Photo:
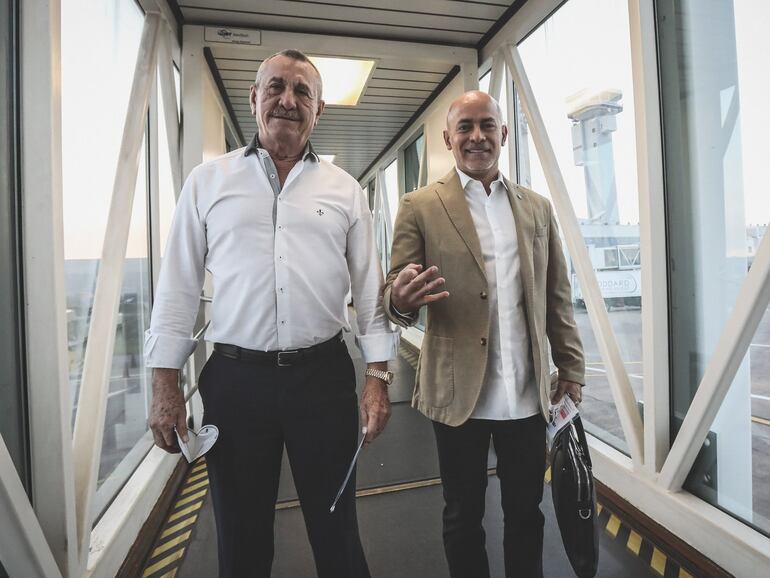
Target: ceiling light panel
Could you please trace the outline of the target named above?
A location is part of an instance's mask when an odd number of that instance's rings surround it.
[[[323,87],[323,99],[326,105],[353,106],[357,104],[375,65],[375,60],[349,59],[311,56],[310,59],[322,75]]]

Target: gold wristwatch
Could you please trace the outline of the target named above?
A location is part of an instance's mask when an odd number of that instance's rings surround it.
[[[388,385],[392,383],[394,375],[392,371],[385,371],[374,369],[367,368],[365,372],[365,376],[371,376],[379,379],[383,381]]]

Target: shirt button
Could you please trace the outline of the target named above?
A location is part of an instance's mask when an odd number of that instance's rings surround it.
[[[275,179],[275,174],[271,174],[270,177],[271,179]]]
[[[486,337],[482,337],[480,340],[481,347],[482,346],[486,346],[487,344],[487,339]]]
[[[480,298],[483,300],[486,300],[488,296],[486,291],[482,291],[480,294]]]

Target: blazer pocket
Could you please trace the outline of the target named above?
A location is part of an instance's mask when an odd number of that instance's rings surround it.
[[[419,372],[419,382],[420,396],[426,404],[435,407],[446,407],[452,403],[454,396],[454,339],[425,334],[422,342]]]
[[[536,226],[535,231],[535,235],[536,237],[545,236],[547,233],[548,229],[548,225],[543,225],[541,226]]]

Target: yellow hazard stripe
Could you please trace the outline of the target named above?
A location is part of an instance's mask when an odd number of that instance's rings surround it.
[[[628,539],[627,544],[628,549],[632,551],[635,555],[639,555],[641,549],[642,541],[642,537],[636,532],[632,530],[629,535]]]
[[[653,570],[661,576],[664,576],[665,572],[667,558],[658,548],[654,547],[652,556],[650,564]]]
[[[172,522],[189,514],[201,508],[203,501],[199,501],[175,513],[168,518],[167,522]]]
[[[172,563],[182,558],[184,552],[184,548],[179,550],[162,559],[154,564],[146,568],[142,576],[145,578],[162,569],[166,567]]]
[[[197,514],[190,517],[167,529],[160,535],[160,539],[163,539],[190,525],[195,523],[197,519]]]
[[[188,530],[188,531],[182,534],[177,537],[166,542],[154,549],[151,555],[151,558],[154,558],[167,551],[185,542],[191,536],[192,530]]]
[[[192,476],[187,479],[187,484],[189,484],[205,478],[207,478],[208,474],[207,471],[203,471],[199,473]]]
[[[186,495],[199,489],[205,487],[209,485],[208,478],[194,485],[185,487],[181,493],[181,495]]]
[[[175,510],[188,503],[193,502],[199,499],[203,499],[207,493],[207,489],[204,489],[194,494],[192,494],[176,502],[174,508]]]
[[[616,537],[620,528],[621,523],[619,518],[611,513],[609,521],[605,529],[614,537]]]

